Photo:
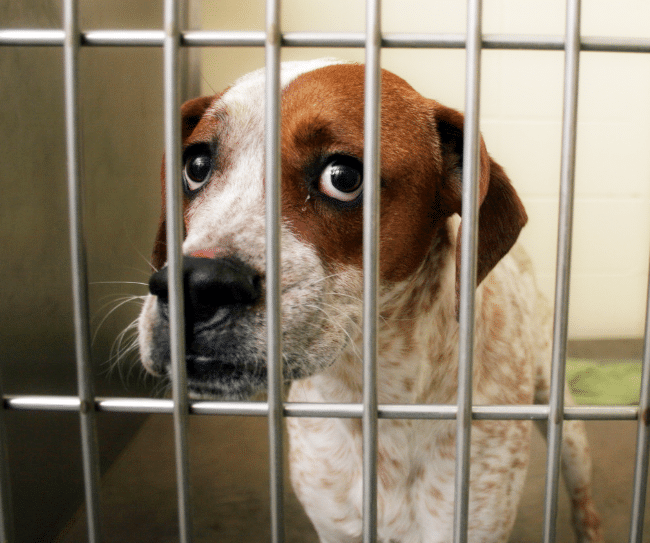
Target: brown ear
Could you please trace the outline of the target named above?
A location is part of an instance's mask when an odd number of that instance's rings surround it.
[[[479,211],[477,269],[477,286],[498,262],[513,246],[521,230],[528,220],[523,205],[502,168],[488,156],[482,137],[480,143],[479,198]],[[443,172],[441,191],[441,200],[448,212],[461,214],[462,189],[463,141],[464,117],[458,111],[438,105],[436,111],[436,118],[441,147]],[[460,287],[461,234],[462,221],[457,235],[456,260],[456,293],[458,302]]]
[[[181,127],[182,142],[186,141],[192,133],[201,119],[203,115],[214,99],[214,96],[197,98],[184,103],[181,108],[181,114],[182,118]],[[167,258],[166,243],[166,216],[165,193],[165,159],[163,154],[161,170],[161,192],[162,198],[161,215],[155,240],[152,257],[152,267],[156,270],[160,269],[165,263]]]

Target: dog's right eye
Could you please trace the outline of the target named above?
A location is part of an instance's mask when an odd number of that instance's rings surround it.
[[[363,168],[360,162],[356,159],[352,157],[341,155],[333,158],[324,168],[320,176],[318,187],[321,193],[329,197],[344,203],[349,204],[356,201],[361,193],[363,188]]]
[[[192,152],[186,153],[184,158],[183,179],[184,189],[189,193],[193,193],[202,187],[210,178],[212,171],[212,157],[207,149],[201,148]]]

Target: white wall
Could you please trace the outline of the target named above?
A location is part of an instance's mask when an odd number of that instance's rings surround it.
[[[581,53],[576,200],[570,314],[570,335],[575,338],[602,337],[631,337],[643,335],[650,241],[650,54]],[[563,52],[489,51],[483,51],[481,126],[490,154],[506,168],[525,203],[531,219],[521,238],[535,262],[541,288],[552,300],[555,270],[563,79]],[[420,93],[453,107],[464,108],[464,50],[383,50],[382,65],[408,80]],[[529,34],[564,34],[564,0],[485,0],[483,10],[484,33]],[[384,0],[383,32],[465,32],[465,3],[434,0]],[[282,31],[364,31],[364,3],[344,0],[284,0]],[[650,37],[650,3],[645,0],[585,0],[582,9],[583,36]],[[204,93],[220,90],[242,74],[263,65],[263,51],[257,48],[203,49]],[[263,0],[203,0],[203,29],[264,30]],[[363,61],[362,49],[291,49],[283,49],[283,59],[313,58],[328,55]]]

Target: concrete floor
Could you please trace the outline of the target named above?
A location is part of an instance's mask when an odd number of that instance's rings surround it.
[[[268,454],[266,419],[258,418],[194,416],[190,418],[189,436],[194,533],[196,543],[232,543],[269,541]],[[170,416],[149,416],[149,418],[104,477],[102,499],[104,519],[103,532],[105,543],[169,543],[178,541],[172,423]],[[596,421],[587,423],[594,465],[594,492],[602,516],[608,543],[627,542],[631,498],[636,429],[636,422]],[[541,540],[546,445],[541,435],[534,429],[531,462],[525,493],[510,543],[533,543]],[[287,483],[286,519],[287,543],[317,543],[316,535]],[[561,489],[558,519],[558,543],[574,542],[574,537],[569,525],[569,512],[566,493]],[[81,510],[57,540],[61,543],[86,542],[85,521]],[[591,343],[573,349],[572,356],[593,356]],[[646,514],[645,542],[650,542],[650,514]],[[617,354],[622,358],[632,358],[618,349]],[[638,346],[630,354],[638,354]]]
[[[269,541],[268,456],[265,418],[192,417],[190,421],[191,478],[193,494],[195,539],[197,543],[232,543]],[[151,416],[103,479],[104,538],[105,543],[169,543],[178,541],[172,428],[169,416]],[[607,533],[607,543],[627,541],[636,428],[633,422],[598,421],[588,423],[594,463],[594,489]],[[530,543],[541,540],[541,529],[546,445],[540,434],[535,430],[531,466],[525,492],[511,542]],[[316,536],[287,483],[287,543],[317,543]],[[573,542],[566,496],[562,489],[558,522],[558,543]],[[59,539],[60,543],[81,543],[86,541],[85,524],[81,515],[79,520],[73,520]],[[644,541],[650,542],[650,528],[647,521]]]

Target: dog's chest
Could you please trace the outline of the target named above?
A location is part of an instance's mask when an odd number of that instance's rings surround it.
[[[381,541],[407,543],[439,543],[452,541],[455,461],[455,420],[380,420],[377,465],[378,504],[378,534]],[[359,420],[318,419],[288,419],[291,448],[290,462],[294,488],[319,533],[321,541],[360,541],[362,501],[362,428]],[[513,522],[528,460],[530,423],[523,421],[475,421],[472,430],[470,541],[505,542]],[[400,334],[382,336],[382,357],[379,362],[378,389],[380,403],[453,404],[456,400],[456,335],[441,333],[440,318],[426,318],[427,326],[420,327],[408,320],[400,320]],[[530,325],[520,314],[501,317],[498,327],[479,325],[477,351],[482,354],[476,363],[474,402],[480,404],[529,403],[532,399],[532,366],[520,327]],[[359,361],[352,358],[341,361],[326,372],[292,385],[289,400],[300,402],[359,402],[362,387]],[[509,337],[507,352],[490,353],[484,347],[484,340]],[[479,296],[479,305],[488,323],[496,306],[489,297]],[[490,297],[497,293],[498,285],[509,285],[507,281],[489,282]]]
[[[381,541],[421,542],[420,531],[425,524],[434,533],[442,535],[447,528],[445,521],[453,509],[454,460],[453,441],[446,436],[449,426],[446,422],[423,425],[421,421],[380,421],[379,430],[382,437],[379,441],[377,465],[378,504],[378,534]],[[292,419],[288,423],[291,440],[291,472],[294,488],[317,529],[322,541],[341,541],[353,540],[361,534],[362,488],[362,445],[360,420],[308,419]],[[435,434],[444,430],[445,436]]]
[[[453,421],[396,421],[382,420],[379,424],[377,468],[378,502],[378,535],[380,541],[407,543],[442,543],[452,540],[454,490],[455,428]],[[294,488],[316,528],[322,541],[357,541],[361,534],[362,488],[362,450],[361,427],[359,420],[311,419],[289,419],[288,424],[291,441],[291,474]],[[490,541],[501,541],[501,536],[506,537],[511,525],[528,460],[529,423],[520,421],[485,421],[474,425],[472,462],[479,462],[481,469],[472,470],[472,487],[486,498],[472,501],[470,533],[474,541],[480,541],[484,535]]]

